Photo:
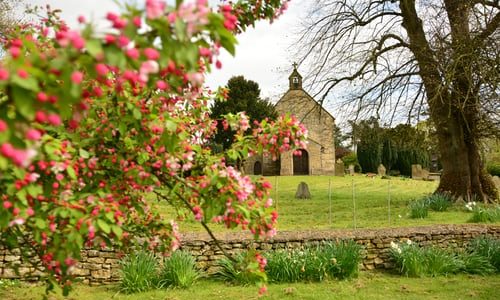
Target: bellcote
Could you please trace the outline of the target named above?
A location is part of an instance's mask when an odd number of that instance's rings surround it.
[[[302,89],[302,77],[299,73],[297,69],[297,63],[294,63],[293,66],[294,67],[293,71],[289,77],[289,89],[292,90],[298,90]]]

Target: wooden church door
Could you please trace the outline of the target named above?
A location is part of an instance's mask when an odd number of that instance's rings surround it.
[[[296,175],[309,175],[309,164],[308,153],[306,150],[300,149],[301,155],[299,156],[294,155],[293,158],[293,174]]]

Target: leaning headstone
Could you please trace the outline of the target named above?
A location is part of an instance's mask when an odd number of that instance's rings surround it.
[[[355,166],[352,164],[350,164],[348,168],[348,174],[352,176],[355,175]]]
[[[298,185],[297,190],[295,196],[296,199],[310,199],[311,197],[308,186],[305,182],[302,182]]]
[[[493,176],[492,179],[497,189],[500,190],[500,178],[497,176]]]
[[[337,162],[335,165],[335,176],[344,176],[345,174],[345,168],[343,162]]]
[[[381,164],[377,167],[379,168],[377,170],[378,176],[385,176],[386,174],[386,169],[383,164]]]
[[[422,179],[422,168],[420,164],[414,164],[411,166],[412,170],[412,174],[411,174],[413,179]]]

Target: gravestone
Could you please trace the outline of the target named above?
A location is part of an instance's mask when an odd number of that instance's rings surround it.
[[[348,168],[348,174],[352,176],[355,175],[355,166],[352,164],[350,164]]]
[[[343,161],[340,159],[336,161],[335,168],[335,176],[344,176],[345,174],[345,169]]]
[[[298,185],[297,190],[295,196],[296,199],[310,199],[311,197],[308,186],[305,182],[302,182]]]
[[[420,164],[414,164],[410,167],[412,168],[412,172],[411,175],[413,179],[422,179],[422,168]]]
[[[386,169],[383,164],[381,164],[377,167],[379,168],[377,170],[378,176],[385,176],[386,174]]]
[[[498,190],[500,190],[500,178],[497,176],[493,176],[493,178],[492,178],[495,185]]]

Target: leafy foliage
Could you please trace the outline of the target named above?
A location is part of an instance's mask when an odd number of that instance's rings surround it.
[[[477,206],[474,206],[472,211],[472,215],[468,221],[468,222],[475,223],[490,223],[499,222],[500,220],[500,206],[490,207],[484,207],[480,205],[475,205]]]
[[[221,101],[216,101],[211,108],[211,118],[215,120],[219,120],[217,127],[217,132],[213,138],[213,142],[222,146],[223,151],[229,148],[233,142],[234,136],[234,132],[232,132],[225,127],[222,121],[224,116],[230,113],[236,114],[244,111],[251,125],[255,121],[260,122],[265,119],[270,120],[275,120],[277,116],[274,105],[267,101],[260,98],[260,89],[258,84],[254,81],[245,79],[242,75],[230,78],[227,84],[227,98]]]
[[[146,252],[137,252],[139,253],[127,255],[121,262],[121,269],[120,290],[125,293],[129,294],[147,291],[156,288],[157,284],[157,274],[158,264],[157,260],[153,254]]]
[[[441,193],[434,193],[424,198],[424,200],[431,210],[441,212],[446,211],[451,205],[452,207],[452,201],[451,197],[447,194]]]
[[[285,282],[293,282],[304,281],[317,282],[332,278],[345,279],[355,277],[358,271],[358,267],[361,260],[361,246],[357,244],[354,241],[351,240],[338,243],[328,243],[314,247],[310,246],[300,250],[296,249],[272,251],[267,253],[268,263],[266,267],[266,271],[269,281],[278,283]]]
[[[183,251],[175,251],[172,255],[164,260],[162,268],[159,275],[158,283],[159,287],[174,287],[187,288],[191,286],[201,277],[201,272],[196,268],[195,260],[191,254]]]
[[[487,258],[493,267],[496,268],[496,272],[500,272],[500,240],[491,237],[485,236],[479,236],[471,241],[468,247],[468,250],[473,253],[477,253],[477,254]]]
[[[208,1],[187,2],[179,0],[174,5],[163,0],[149,0],[139,8],[128,4],[120,15],[110,12],[105,16],[110,28],[103,34],[96,34],[91,24],[81,17],[79,30],[71,29],[59,19],[58,12],[48,9],[47,16],[38,23],[22,26],[1,45],[9,52],[0,64],[0,166],[0,243],[10,249],[20,248],[22,253],[32,252],[39,258],[32,261],[48,273],[48,291],[58,284],[68,294],[73,278],[69,272],[79,259],[82,247],[110,247],[126,249],[141,241],[141,247],[160,252],[169,252],[178,248],[180,238],[175,220],[192,215],[197,222],[217,222],[231,228],[239,226],[248,230],[257,238],[274,235],[277,216],[268,205],[270,184],[261,179],[245,176],[226,164],[226,155],[213,153],[207,145],[215,132],[214,122],[209,117],[208,104],[216,98],[224,97],[224,92],[212,93],[203,88],[206,73],[210,71],[213,63],[220,68],[218,54],[222,48],[234,55],[236,42],[235,34],[260,19],[273,20],[287,8],[281,0],[248,0],[211,7]],[[225,154],[233,160],[266,153],[272,156],[304,147],[307,131],[294,116],[281,116],[274,121],[252,124],[256,130],[249,132],[249,119],[242,114],[229,114],[225,118],[228,128],[234,132],[236,142]],[[145,198],[148,193],[173,206],[176,212],[168,220],[152,210]]]
[[[265,277],[265,273],[256,272],[252,269],[248,267],[247,261],[251,260],[251,258],[256,254],[252,251],[247,251],[234,255],[232,260],[229,258],[225,257],[221,259],[216,263],[219,269],[213,276],[218,279],[223,281],[241,285],[246,285],[255,284],[262,280],[263,275]]]
[[[415,200],[411,201],[408,205],[410,218],[426,218],[428,215],[428,206],[427,202],[423,199],[419,200]]]

